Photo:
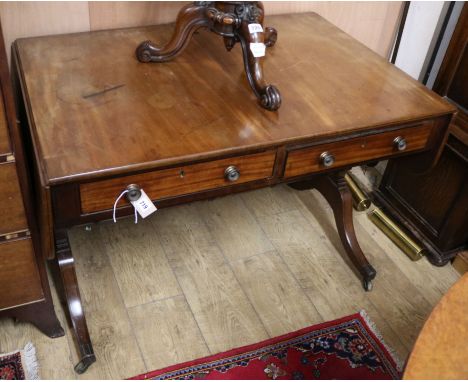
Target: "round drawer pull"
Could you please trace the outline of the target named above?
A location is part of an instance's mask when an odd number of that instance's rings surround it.
[[[235,166],[231,165],[226,168],[224,172],[224,176],[227,181],[234,182],[238,180],[240,176],[240,172],[239,171]]]
[[[397,136],[393,141],[394,147],[399,151],[403,151],[407,148],[407,144],[406,139],[401,136]]]
[[[326,151],[327,152],[323,152],[320,156],[320,162],[323,166],[328,167],[332,166],[335,162],[335,158],[334,155]]]
[[[141,187],[136,184],[131,184],[127,186],[126,190],[128,191],[126,194],[127,200],[131,202],[131,201],[135,201],[139,199],[141,196]]]

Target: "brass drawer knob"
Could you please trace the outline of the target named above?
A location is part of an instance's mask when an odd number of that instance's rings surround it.
[[[407,144],[406,139],[401,136],[397,136],[393,141],[394,147],[399,151],[403,151],[407,148]]]
[[[128,191],[126,195],[127,200],[131,202],[131,201],[135,201],[139,199],[141,196],[141,187],[136,184],[131,184],[127,186],[126,190]]]
[[[327,152],[323,152],[320,156],[320,162],[324,167],[328,167],[332,166],[335,162],[335,158],[334,155],[326,151]]]
[[[234,182],[238,180],[240,176],[240,172],[239,171],[235,166],[231,165],[232,166],[229,166],[225,169],[224,176],[227,181]]]

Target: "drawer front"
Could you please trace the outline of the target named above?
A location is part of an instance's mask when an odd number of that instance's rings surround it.
[[[284,178],[289,178],[315,172],[321,171],[364,161],[387,157],[398,153],[409,152],[425,148],[432,130],[433,122],[427,122],[419,125],[395,130],[383,133],[336,142],[316,145],[309,147],[290,151],[287,157]],[[328,167],[323,164],[321,157],[324,152],[332,155],[334,159],[334,163]],[[405,138],[406,144],[406,149],[399,151],[394,140],[399,137]]]
[[[130,184],[136,184],[143,188],[149,197],[155,200],[171,197],[184,195],[206,190],[268,178],[272,176],[276,154],[275,150],[261,153],[195,164],[167,169],[80,185],[81,207],[83,213],[88,213],[111,209],[118,195]],[[237,180],[231,181],[225,179],[225,170],[230,166],[234,166],[241,174]],[[119,205],[127,204],[123,197]]]
[[[39,274],[32,245],[31,238],[0,243],[0,278],[1,282],[0,291],[0,310],[41,300],[44,298]]]
[[[0,235],[21,230],[27,229],[27,223],[20,188],[16,171],[16,167],[14,162],[0,164],[0,209],[1,213],[0,220]]]

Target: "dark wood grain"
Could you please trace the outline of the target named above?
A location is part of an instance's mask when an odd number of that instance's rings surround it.
[[[6,242],[0,244],[0,278],[1,282],[0,305],[0,310],[13,307],[41,300],[44,298],[41,287],[41,283],[33,249],[31,238]]]
[[[173,25],[113,31],[107,31],[17,40],[15,46],[20,58],[19,66],[24,90],[30,100],[30,118],[34,148],[41,159],[40,172],[44,182],[52,184],[103,177],[161,167],[193,160],[211,159],[256,148],[266,148],[288,143],[299,143],[394,124],[421,120],[453,112],[453,107],[355,40],[316,14],[272,16],[265,21],[277,28],[281,37],[269,51],[264,63],[265,74],[281,89],[283,106],[274,114],[256,104],[246,81],[237,45],[228,53],[216,35],[205,30],[195,35],[183,55],[168,63],[153,65],[140,63],[134,56],[134,47],[149,36],[156,43],[169,40]]]
[[[130,184],[136,184],[143,188],[149,197],[156,200],[193,193],[206,190],[268,178],[272,176],[275,157],[275,151],[266,152],[238,157],[234,157],[220,160],[178,167],[114,179],[82,184],[80,190],[82,212],[87,213],[111,209],[117,197]],[[233,165],[240,171],[240,178],[233,183],[224,178],[224,172],[227,167]],[[125,199],[121,199],[118,206],[128,204]]]

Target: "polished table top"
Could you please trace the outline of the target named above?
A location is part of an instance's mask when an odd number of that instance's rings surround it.
[[[168,40],[173,30],[173,25],[22,39],[15,44],[19,57],[19,66],[29,100],[33,139],[44,185],[85,178],[97,178],[108,174],[146,168],[154,168],[192,158],[200,159],[284,143],[323,138],[368,129],[432,117],[450,112],[453,108],[438,96],[318,15],[308,14],[267,17],[264,24],[278,29],[278,40],[275,46],[267,49],[264,69],[266,81],[277,86],[282,94],[282,107],[276,112],[264,110],[258,105],[245,77],[240,46],[227,53],[220,37],[206,30],[196,34],[183,54],[169,63],[145,64],[137,61],[134,51],[140,42],[147,39],[162,43]]]

